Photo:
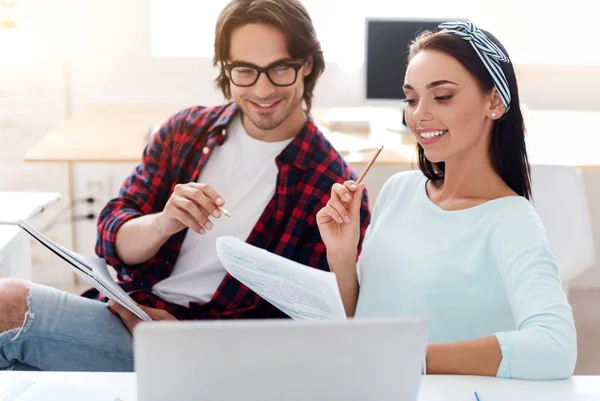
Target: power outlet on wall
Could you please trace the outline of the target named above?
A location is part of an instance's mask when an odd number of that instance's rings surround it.
[[[109,196],[108,192],[109,190],[109,182],[101,179],[92,179],[85,182],[84,198],[86,199],[85,206],[79,209],[82,215],[87,215],[92,214],[97,215],[105,203],[106,203]]]
[[[123,164],[91,163],[76,163],[73,170],[73,198],[77,203],[75,215],[77,217],[72,227],[74,233],[73,250],[84,255],[93,256],[95,244],[97,239],[97,223],[99,214],[109,201],[118,195],[120,185],[137,164],[127,163]],[[87,198],[94,199],[93,203],[86,202]],[[93,218],[89,217],[93,214]]]
[[[102,198],[106,196],[107,188],[107,184],[106,180],[98,179],[91,179],[86,182],[86,190],[90,196],[102,197]]]

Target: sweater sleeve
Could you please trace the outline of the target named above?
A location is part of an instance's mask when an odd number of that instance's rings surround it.
[[[538,380],[562,379],[570,377],[573,373],[577,357],[577,343],[572,311],[560,282],[557,263],[549,247],[542,224],[530,203],[520,210],[510,210],[498,224],[494,234],[492,247],[502,276],[504,280],[508,298],[517,330],[509,332],[500,332],[495,334],[502,350],[502,361],[497,372],[497,377]]]

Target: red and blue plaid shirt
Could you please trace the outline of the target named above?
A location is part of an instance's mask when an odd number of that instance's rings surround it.
[[[210,302],[204,303],[190,303],[188,308],[170,303],[152,293],[153,286],[171,274],[188,229],[172,236],[149,261],[136,265],[126,265],[119,260],[116,251],[116,233],[124,223],[139,216],[161,212],[178,183],[196,182],[216,146],[222,145],[226,139],[226,129],[238,109],[234,102],[227,105],[210,108],[192,107],[181,111],[169,118],[153,136],[144,151],[142,161],[121,186],[119,196],[108,203],[99,215],[96,254],[117,270],[119,284],[138,303],[167,311],[179,319],[260,318],[285,317],[285,315],[227,273]],[[316,214],[329,201],[331,188],[334,183],[357,178],[353,171],[318,129],[309,117],[304,127],[275,160],[279,171],[274,195],[248,237],[248,243],[302,264],[328,271],[325,248],[316,223]],[[370,219],[366,192],[361,207],[361,244]],[[96,291],[89,290],[84,296],[106,300]]]

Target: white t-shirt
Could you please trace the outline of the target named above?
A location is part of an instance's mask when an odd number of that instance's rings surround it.
[[[225,199],[225,209],[231,213],[231,218],[223,216],[218,219],[212,217],[214,227],[202,236],[192,230],[188,230],[171,275],[153,287],[153,293],[169,302],[185,306],[191,301],[205,303],[210,301],[225,276],[226,272],[219,260],[216,251],[216,237],[230,235],[245,241],[275,193],[278,170],[275,159],[294,138],[280,142],[264,142],[250,137],[244,130],[239,113],[231,122],[227,130],[227,139],[222,146],[215,147],[212,154],[200,175],[198,182],[209,184]]]

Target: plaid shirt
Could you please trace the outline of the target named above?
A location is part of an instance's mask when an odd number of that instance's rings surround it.
[[[210,302],[204,303],[190,303],[188,308],[170,303],[152,293],[152,287],[171,274],[186,234],[186,229],[172,236],[149,261],[136,265],[126,265],[118,259],[116,251],[116,233],[122,225],[133,218],[162,211],[177,184],[197,181],[214,148],[223,144],[227,137],[226,129],[238,109],[234,102],[227,105],[210,108],[192,107],[181,111],[171,117],[152,137],[144,151],[142,161],[121,186],[119,196],[108,203],[99,215],[96,254],[117,270],[119,284],[138,303],[167,311],[179,319],[260,318],[285,317],[285,315],[227,273]],[[355,174],[309,118],[304,127],[275,160],[279,171],[274,195],[248,237],[248,243],[297,262],[323,270],[328,270],[325,247],[321,239],[316,222],[316,214],[329,201],[331,188],[334,183],[357,178]],[[366,192],[361,209],[361,245],[370,219]],[[82,295],[87,297],[107,300],[92,289]]]

